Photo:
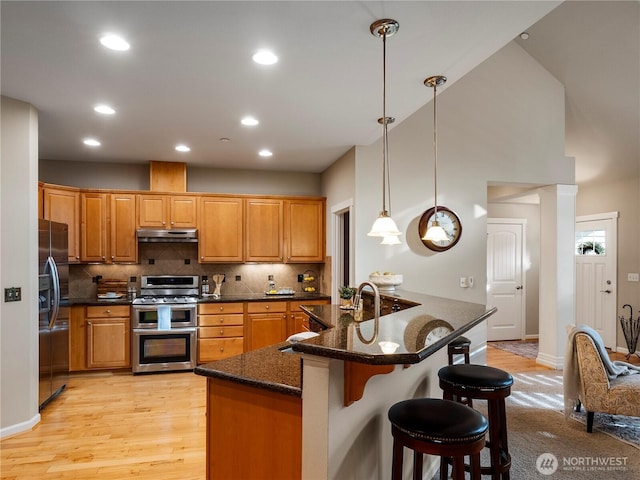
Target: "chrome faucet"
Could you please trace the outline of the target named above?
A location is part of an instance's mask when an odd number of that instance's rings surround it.
[[[358,287],[355,295],[354,304],[354,308],[359,309],[361,300],[361,293],[364,288],[368,286],[373,290],[374,296],[374,311],[375,319],[378,320],[380,313],[380,295],[378,287],[370,281],[366,281],[361,283]]]

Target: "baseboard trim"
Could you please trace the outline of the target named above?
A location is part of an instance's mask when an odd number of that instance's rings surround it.
[[[32,428],[40,422],[41,418],[40,412],[36,414],[36,415],[27,421],[1,428],[0,431],[0,439],[4,439],[11,436],[31,430]]]
[[[539,353],[536,359],[536,363],[545,366],[558,370],[562,370],[564,366],[564,358],[542,353]]]
[[[530,335],[525,335],[525,340],[539,340],[539,334],[528,334]]]

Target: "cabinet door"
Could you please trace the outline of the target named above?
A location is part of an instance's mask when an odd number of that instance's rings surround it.
[[[247,199],[245,212],[246,220],[245,246],[246,252],[245,261],[283,262],[283,201],[275,199],[256,199]]]
[[[95,193],[81,193],[81,262],[107,262],[107,194]]]
[[[300,306],[301,304],[308,305],[322,305],[329,304],[330,300],[301,300],[293,302],[289,302],[289,312],[287,326],[287,337],[296,333],[310,331],[309,320],[309,316],[301,310]]]
[[[166,219],[167,213],[167,197],[163,195],[138,195],[138,225],[143,228],[149,227],[168,228]]]
[[[325,202],[321,200],[286,200],[285,205],[285,229],[286,261],[291,263],[300,262],[305,263],[324,262],[325,250]]]
[[[90,368],[119,368],[130,367],[130,325],[129,318],[96,318],[87,320],[87,366]]]
[[[68,258],[70,263],[78,263],[80,260],[80,201],[79,191],[45,187],[43,190],[43,218],[49,220],[62,223],[68,224]]]
[[[196,228],[197,224],[197,197],[193,196],[171,196],[169,200],[170,204],[170,217],[169,228]]]
[[[204,196],[199,199],[199,210],[198,245],[200,262],[242,262],[244,257],[243,252],[243,202],[242,198],[208,197]]]
[[[136,263],[138,260],[138,244],[136,236],[136,196],[133,194],[128,194],[112,193],[110,201],[110,260],[113,262],[121,262]]]
[[[70,306],[69,348],[69,368],[71,372],[87,370],[86,349],[87,336],[86,331],[87,324],[86,319],[86,306]]]
[[[286,339],[286,313],[276,313],[274,314],[252,314],[248,315],[249,325],[249,341],[248,350],[252,350],[282,342]]]

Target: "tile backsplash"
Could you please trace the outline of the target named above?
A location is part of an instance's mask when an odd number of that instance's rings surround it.
[[[69,280],[70,298],[86,298],[96,296],[97,286],[93,279],[99,276],[106,279],[128,280],[132,277],[136,277],[136,287],[139,292],[141,275],[206,275],[210,278],[215,274],[225,274],[225,281],[220,289],[222,294],[260,293],[265,291],[269,275],[273,275],[278,288],[290,287],[297,291],[302,291],[302,283],[298,283],[298,275],[310,270],[316,274],[320,292],[329,292],[327,281],[330,276],[325,274],[328,264],[198,264],[198,246],[193,243],[151,243],[139,245],[139,264],[119,264],[113,265],[93,264],[69,265]]]

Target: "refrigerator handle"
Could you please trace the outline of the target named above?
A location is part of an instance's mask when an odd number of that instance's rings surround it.
[[[60,283],[58,271],[57,266],[53,257],[49,256],[47,260],[47,266],[50,268],[51,272],[53,288],[53,302],[49,325],[50,328],[53,328],[58,316],[60,304]]]

